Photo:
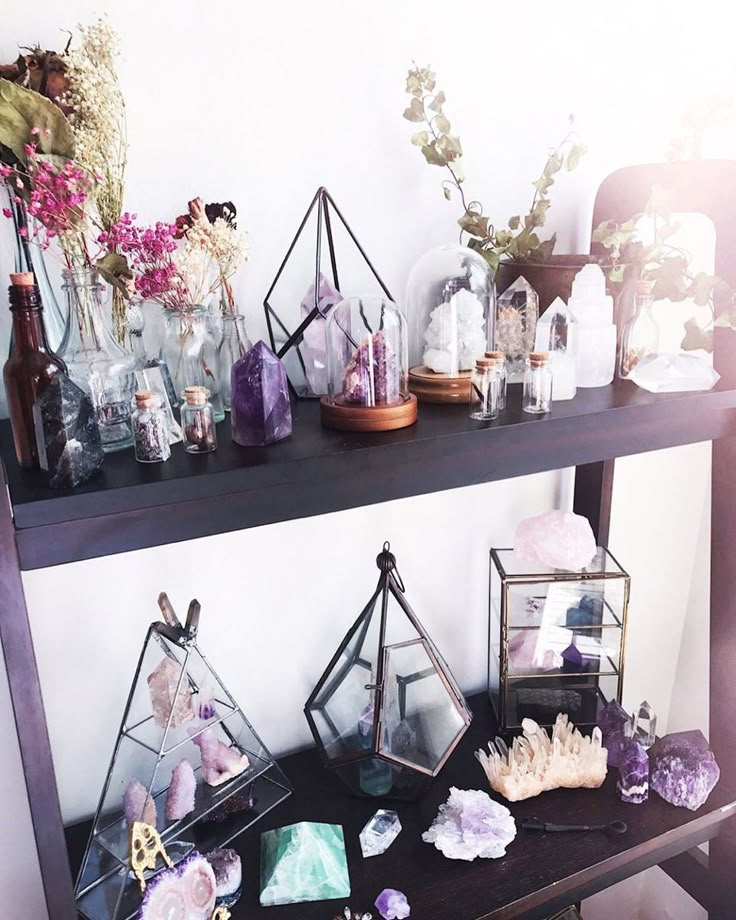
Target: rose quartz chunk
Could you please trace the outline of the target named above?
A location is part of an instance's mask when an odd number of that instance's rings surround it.
[[[181,675],[182,667],[167,656],[160,663],[148,678],[148,682],[155,724],[165,728],[171,715],[170,727],[175,728],[194,719],[195,715],[188,682],[185,676],[181,682],[180,693],[176,695]]]
[[[227,746],[220,741],[212,729],[207,729],[192,740],[200,748],[202,764],[202,774],[206,783],[211,786],[219,786],[245,771],[250,765],[248,757],[237,748]]]
[[[597,552],[596,542],[591,526],[585,517],[569,512],[556,510],[526,519],[519,524],[514,541],[514,552],[520,560],[531,563],[536,563],[548,569],[578,570],[586,567],[591,563]]]
[[[133,778],[129,782],[125,790],[123,803],[126,820],[129,827],[136,821],[141,821],[155,828],[157,823],[157,811],[155,802],[146,789],[137,779]]]
[[[195,807],[196,779],[193,767],[187,759],[183,759],[173,770],[170,784],[166,800],[165,812],[167,820],[172,821],[181,820],[193,811]]]

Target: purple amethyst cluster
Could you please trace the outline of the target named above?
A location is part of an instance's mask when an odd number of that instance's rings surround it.
[[[625,734],[625,727],[629,721],[629,716],[620,704],[614,699],[609,702],[600,713],[597,724],[601,731],[603,746],[608,750],[608,765],[612,767],[619,767],[622,761],[624,753],[629,741]]]
[[[343,388],[345,402],[364,406],[387,405],[400,401],[400,381],[401,373],[396,353],[388,342],[383,332],[380,331],[371,335],[360,345],[345,369]]]
[[[619,779],[617,783],[617,791],[622,801],[637,804],[647,801],[649,790],[649,757],[641,744],[634,740],[629,740],[623,752],[619,766]]]
[[[698,730],[668,734],[658,743],[653,752],[651,774],[651,787],[664,799],[674,805],[687,808],[694,811],[703,805],[720,778],[720,771],[714,755],[702,733]]]

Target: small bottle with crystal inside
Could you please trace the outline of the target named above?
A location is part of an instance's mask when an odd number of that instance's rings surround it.
[[[498,400],[500,379],[496,372],[496,361],[491,358],[485,357],[476,359],[476,366],[471,379],[470,404],[470,418],[477,420],[490,420],[498,417],[499,411]]]
[[[163,462],[169,459],[171,455],[169,422],[167,413],[162,407],[162,399],[160,395],[151,391],[140,391],[135,394],[136,407],[132,415],[131,420],[135,446],[135,455],[138,462],[148,463]]]
[[[659,349],[660,329],[658,324],[652,313],[654,301],[652,292],[654,283],[647,281],[638,281],[635,301],[635,311],[633,316],[624,327],[621,342],[619,361],[619,378],[627,379],[637,364],[645,357],[649,355],[656,355]]]
[[[208,453],[216,450],[217,442],[214,409],[209,400],[209,390],[201,386],[189,386],[182,393],[184,401],[181,407],[181,422],[183,433],[185,451],[189,453]]]
[[[493,360],[495,364],[495,371],[499,379],[498,408],[499,412],[504,411],[506,404],[508,378],[506,364],[506,357],[504,352],[500,351],[486,351],[485,357]]]
[[[522,411],[532,414],[542,414],[549,413],[552,399],[552,375],[548,366],[548,352],[531,352],[528,357],[527,367],[524,379]]]

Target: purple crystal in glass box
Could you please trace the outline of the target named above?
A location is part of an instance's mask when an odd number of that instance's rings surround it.
[[[264,446],[284,439],[292,434],[292,419],[286,372],[280,360],[263,341],[259,341],[247,354],[233,365],[231,374],[232,394],[231,421],[233,442],[244,446]]]

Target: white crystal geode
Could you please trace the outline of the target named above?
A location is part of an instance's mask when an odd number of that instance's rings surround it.
[[[478,857],[485,858],[499,858],[505,855],[507,845],[516,837],[516,824],[510,812],[505,806],[493,801],[487,793],[476,790],[461,790],[452,786],[447,802],[441,805],[431,827],[421,836],[425,842],[434,844],[447,858],[471,861]]]
[[[515,737],[510,749],[500,736],[488,744],[490,755],[481,750],[475,753],[487,776],[491,788],[510,801],[519,801],[556,788],[599,788],[607,775],[607,749],[602,746],[602,736],[599,728],[595,726],[590,737],[584,736],[568,719],[568,715],[560,713],[556,719],[551,736],[533,720],[527,718],[522,721],[523,737]]]
[[[434,372],[450,374],[474,369],[476,358],[483,355],[487,346],[483,305],[478,297],[469,290],[459,290],[446,302],[439,305],[431,312],[429,325],[424,333],[425,349],[423,356],[424,365]]]
[[[524,520],[518,525],[514,540],[514,552],[521,561],[537,563],[551,569],[579,570],[589,565],[595,557],[597,552],[596,540],[589,522],[584,516],[559,510],[554,510]]]

